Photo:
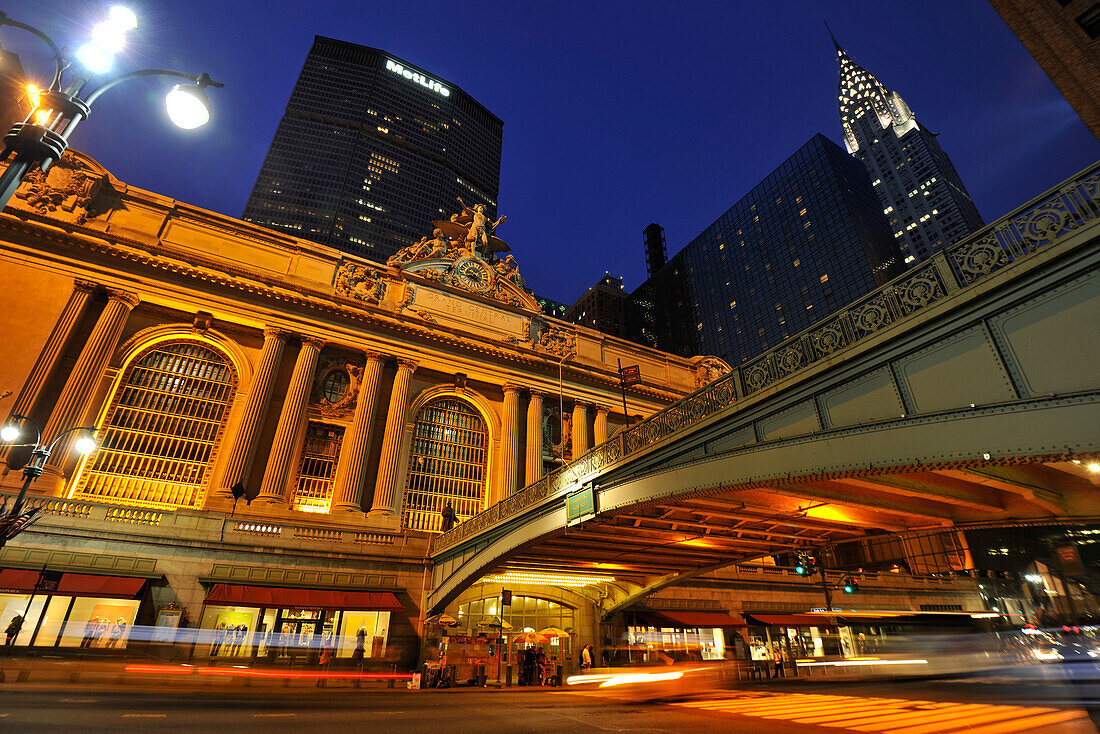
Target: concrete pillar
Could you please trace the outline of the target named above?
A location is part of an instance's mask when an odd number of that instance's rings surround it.
[[[594,423],[594,441],[596,446],[600,445],[608,440],[608,408],[604,406],[597,406],[597,411]]]
[[[76,280],[68,301],[59,318],[56,322],[25,383],[11,408],[9,415],[17,415],[28,416],[32,411],[45,383],[53,371],[63,349],[86,306],[96,286],[91,282]],[[11,446],[1,446],[0,451],[0,461],[7,456]]]
[[[292,459],[296,451],[296,444],[305,413],[319,355],[324,343],[316,338],[303,338],[287,393],[283,404],[260,490],[255,501],[264,504],[283,504],[287,502],[286,491]]]
[[[527,432],[525,486],[531,485],[543,476],[543,430],[542,426],[544,394],[536,391],[531,391],[527,412]]]
[[[587,404],[578,401],[574,401],[573,413],[572,438],[572,454],[574,459],[579,457],[589,450],[587,426]]]
[[[397,477],[399,472],[400,453],[408,406],[410,377],[418,365],[414,362],[400,359],[392,389],[388,410],[377,482],[370,515],[382,518],[391,518],[397,515],[402,498],[396,486]]]
[[[232,439],[226,442],[230,452],[221,480],[217,482],[214,497],[231,498],[231,489],[249,473],[255,456],[259,429],[266,417],[273,385],[289,333],[270,327],[264,331],[264,340],[257,369],[252,379],[243,414]]]
[[[503,484],[501,495],[498,500],[506,498],[518,490],[520,472],[519,463],[519,423],[518,419],[520,387],[509,384],[503,385],[504,399],[502,412],[501,471]]]
[[[71,428],[88,425],[97,387],[122,335],[128,316],[141,300],[137,295],[122,291],[108,290],[108,302],[79,356],[42,432],[42,444],[48,445],[63,432]],[[68,451],[71,435],[57,446],[48,462],[46,470],[54,481],[52,493],[59,493],[68,463]]]
[[[371,441],[378,391],[384,366],[384,357],[374,353],[367,353],[359,388],[352,426],[342,445],[333,485],[333,501],[330,513],[361,513],[362,488]]]

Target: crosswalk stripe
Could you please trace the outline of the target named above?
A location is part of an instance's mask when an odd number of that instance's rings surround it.
[[[891,707],[885,709],[876,707],[875,709],[823,716],[789,719],[795,723],[811,723],[829,727],[850,728],[850,725],[865,721],[876,720],[885,715],[905,713],[910,710]]]
[[[977,712],[963,716],[949,723],[941,721],[937,723],[905,727],[892,730],[892,734],[946,734],[951,731],[968,731],[978,724],[984,724],[1006,719],[1019,719],[1022,710],[1018,707],[995,707],[1000,710],[989,711],[985,713]]]
[[[844,702],[829,706],[813,707],[793,713],[783,710],[761,714],[763,718],[781,717],[786,718],[799,718],[806,721],[813,722],[819,719],[824,720],[833,720],[838,716],[846,715],[851,716],[862,713],[879,711],[887,704],[870,703]]]
[[[746,712],[756,710],[771,710],[779,708],[794,708],[833,705],[839,705],[861,699],[854,699],[847,697],[809,697],[798,700],[792,700],[777,698],[766,701],[762,701],[727,704],[720,706],[725,710]]]
[[[887,717],[874,722],[851,727],[853,730],[868,732],[893,731],[893,727],[902,724],[909,724],[913,725],[948,720],[967,713],[986,708],[986,704],[957,704],[944,708],[922,711],[911,711],[906,714]]]
[[[1077,709],[1075,710],[1066,710],[999,723],[968,730],[965,734],[1012,734],[1038,728],[1066,722],[1077,719],[1087,718],[1087,712]]]

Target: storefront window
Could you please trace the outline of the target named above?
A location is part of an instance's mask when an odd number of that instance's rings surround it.
[[[66,647],[124,648],[127,644],[140,603],[138,600],[110,599],[79,597],[74,600],[58,646]]]
[[[36,595],[32,599],[30,594],[0,594],[0,631],[5,630],[18,614],[25,618],[15,642],[15,646],[62,647],[90,647],[123,648],[127,645],[140,601],[84,597]]]
[[[354,658],[357,647],[362,649],[364,659],[384,657],[389,629],[390,612],[301,609],[272,609],[231,606],[207,606],[200,627],[211,632],[206,654],[218,658],[246,658],[254,655],[271,661],[316,657],[326,641],[331,641],[339,658]]]

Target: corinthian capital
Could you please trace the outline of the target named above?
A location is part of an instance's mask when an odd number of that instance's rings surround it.
[[[116,289],[107,289],[106,294],[109,301],[117,301],[125,304],[131,309],[135,308],[141,301],[140,297],[136,294],[127,291]]]

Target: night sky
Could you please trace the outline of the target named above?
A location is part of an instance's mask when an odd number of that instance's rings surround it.
[[[665,227],[671,256],[818,131],[840,143],[835,52],[821,19],[826,18],[851,57],[904,97],[922,125],[938,133],[985,219],[990,222],[1100,158],[1100,146],[986,0],[825,0],[693,2],[399,2],[143,0],[129,4],[141,22],[115,69],[162,67],[208,73],[227,88],[210,91],[216,112],[209,126],[184,132],[169,124],[162,104],[168,81],[144,80],[119,87],[103,97],[71,141],[127,183],[239,218],[315,33],[384,49],[462,88],[505,121],[499,210],[510,218],[497,232],[514,250],[528,284],[541,295],[570,303],[609,269],[632,290],[646,277],[641,229],[654,219]],[[10,17],[40,27],[61,44],[76,47],[107,4],[70,0],[16,0],[3,7]],[[6,27],[0,34],[4,47],[18,52],[29,75],[44,82],[51,64],[45,46],[27,34]]]

